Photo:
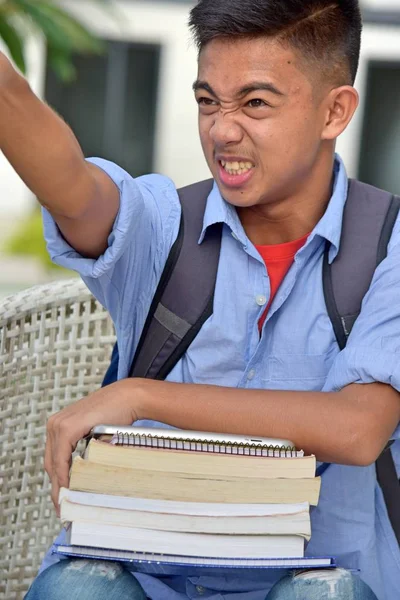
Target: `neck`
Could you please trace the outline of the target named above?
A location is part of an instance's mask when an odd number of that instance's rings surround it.
[[[333,177],[334,157],[330,155],[319,159],[306,179],[297,184],[285,197],[273,200],[250,207],[242,207],[237,209],[239,217],[249,239],[256,245],[270,245],[286,243],[302,238],[311,232],[324,214],[332,194],[333,184]]]

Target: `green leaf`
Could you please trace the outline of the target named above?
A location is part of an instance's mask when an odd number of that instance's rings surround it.
[[[104,47],[102,41],[95,36],[85,27],[71,15],[52,4],[43,1],[39,3],[43,13],[45,14],[56,24],[63,30],[65,35],[69,38],[74,47],[78,48],[82,51],[93,52],[97,53],[102,51]]]
[[[80,23],[71,15],[48,0],[37,0],[34,2],[27,0],[14,0],[15,4],[42,30],[48,42],[56,47],[83,52],[88,52],[97,53],[103,51],[103,43],[92,34]]]
[[[4,18],[0,18],[0,38],[2,38],[8,49],[12,58],[19,69],[25,74],[26,72],[26,66],[23,49],[23,42],[19,34],[13,25],[12,25]]]
[[[35,211],[26,218],[17,228],[12,237],[7,239],[6,243],[0,247],[7,255],[28,256],[33,256],[39,259],[45,268],[60,268],[53,264],[46,249],[43,233],[43,223],[40,209],[35,209]]]
[[[71,54],[69,52],[53,47],[49,47],[47,56],[49,64],[53,70],[59,77],[60,79],[66,83],[70,83],[75,80],[76,76],[76,70],[72,60]]]
[[[14,24],[18,25],[19,29],[29,24],[42,33],[47,43],[49,62],[52,68],[61,79],[66,82],[72,81],[76,74],[72,59],[72,53],[94,53],[99,54],[106,50],[106,44],[94,35],[71,14],[62,8],[53,0],[0,0],[0,22],[5,20],[14,30]],[[111,0],[95,0],[103,9],[107,7],[111,8]],[[20,69],[22,65],[20,53],[19,62],[14,58]],[[13,48],[17,46],[14,40]],[[17,49],[12,50],[17,53]]]

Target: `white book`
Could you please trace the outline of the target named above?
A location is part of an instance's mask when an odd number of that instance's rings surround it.
[[[142,529],[153,529],[163,531],[215,534],[258,535],[264,534],[273,535],[300,535],[309,540],[311,535],[310,515],[307,509],[298,513],[257,516],[222,516],[173,514],[134,510],[111,508],[75,503],[66,498],[61,502],[60,513],[62,523],[78,521],[99,523],[127,527],[138,527]]]
[[[212,516],[259,516],[292,515],[309,510],[310,506],[308,502],[292,504],[263,504],[183,502],[168,500],[162,500],[120,496],[70,490],[66,488],[60,488],[59,501],[61,505],[64,500],[68,500],[73,503],[94,506],[127,510],[134,510],[150,512],[183,515]]]
[[[67,543],[76,546],[86,546],[119,550],[198,557],[223,558],[271,558],[304,557],[304,538],[296,535],[219,535],[162,531],[132,527],[124,527],[100,523],[74,521],[70,526],[67,532]]]

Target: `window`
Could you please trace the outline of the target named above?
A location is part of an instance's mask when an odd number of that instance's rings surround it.
[[[57,79],[51,70],[47,69],[45,93],[47,102],[59,113],[72,128],[80,143],[86,156],[99,156],[116,162],[134,176],[150,172],[153,165],[156,107],[159,72],[160,46],[119,42],[107,43],[107,52],[100,56],[74,55],[74,61],[77,71],[77,80],[68,86]]]
[[[365,108],[359,171],[359,176],[361,180],[396,194],[400,194],[400,171],[398,165],[398,158],[400,154],[400,64],[395,62],[391,63],[385,63],[372,61],[369,66],[366,104]]]

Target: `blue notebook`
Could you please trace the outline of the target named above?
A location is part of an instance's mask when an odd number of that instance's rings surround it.
[[[183,574],[188,570],[191,575],[200,574],[214,574],[235,569],[235,575],[240,575],[239,571],[247,572],[259,569],[299,569],[336,568],[335,558],[322,557],[316,558],[311,557],[297,558],[268,558],[246,559],[190,557],[161,554],[154,554],[139,552],[113,550],[83,546],[63,545],[56,545],[52,552],[61,556],[108,560],[129,563],[131,568],[144,573],[162,575]]]

